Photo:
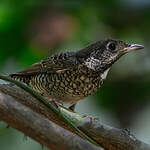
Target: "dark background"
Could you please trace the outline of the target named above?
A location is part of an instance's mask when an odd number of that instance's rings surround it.
[[[74,51],[79,49],[94,41],[109,38],[114,38],[123,40],[127,42],[141,44],[145,46],[144,50],[133,52],[121,58],[112,68],[108,75],[104,85],[97,93],[78,103],[76,110],[77,112],[94,116],[99,117],[100,121],[109,125],[116,127],[129,129],[140,139],[148,143],[150,143],[150,70],[150,35],[150,0],[101,0],[97,1],[83,0],[21,0],[0,0],[0,72],[4,74],[16,72],[54,53],[61,51]],[[24,150],[33,150],[31,149],[41,150],[42,148],[39,144],[29,138],[25,139],[23,135],[14,129],[10,128],[6,128],[6,124],[0,121],[0,150],[15,150],[19,149]]]

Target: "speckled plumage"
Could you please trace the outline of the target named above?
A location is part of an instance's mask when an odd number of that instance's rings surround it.
[[[123,55],[129,51],[127,51],[132,45],[119,40],[107,39],[109,40],[104,40],[95,42],[80,50],[76,52],[63,52],[52,56],[39,62],[34,64],[30,67],[20,72],[15,74],[11,74],[10,77],[23,82],[39,92],[44,96],[50,99],[56,99],[60,103],[65,103],[74,104],[78,101],[92,94],[98,90],[102,85],[106,77],[109,70],[114,62],[120,58]],[[135,49],[139,49],[143,47],[138,45]],[[112,44],[114,45],[109,45]]]

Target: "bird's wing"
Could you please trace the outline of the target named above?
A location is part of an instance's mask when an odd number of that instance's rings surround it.
[[[56,54],[46,59],[42,60],[41,61],[34,64],[28,68],[19,72],[18,73],[18,74],[22,74],[26,75],[39,73],[42,72],[52,73],[56,72],[59,73],[74,67],[76,67],[78,62],[77,61],[76,57],[75,52],[68,52],[64,53]]]

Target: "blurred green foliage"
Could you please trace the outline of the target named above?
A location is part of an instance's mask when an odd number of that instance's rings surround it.
[[[149,39],[150,31],[150,1],[126,0],[97,0],[93,1],[89,0],[30,0],[1,0],[0,3],[0,71],[10,72],[10,70],[14,72],[28,66],[44,57],[50,56],[52,54],[59,51],[76,50],[81,48],[93,41],[111,37],[121,39],[129,42],[133,42],[145,45],[145,50],[143,51],[131,54],[123,58],[113,66],[112,72],[108,75],[108,79],[105,84],[92,98],[93,99],[97,100],[97,104],[105,109],[114,113],[119,121],[122,127],[129,127],[134,122],[134,118],[138,112],[142,110],[149,103],[150,95],[149,88],[150,90],[150,80],[149,76],[150,72],[150,54],[148,50],[150,46],[149,44],[150,38]],[[8,139],[13,136],[11,131],[0,126],[0,145],[4,147],[0,150],[6,150],[11,149],[3,144],[5,139],[3,135],[11,135]],[[8,141],[6,137],[6,143]]]

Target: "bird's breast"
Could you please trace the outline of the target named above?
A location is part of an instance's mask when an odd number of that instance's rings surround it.
[[[86,73],[82,70],[68,70],[61,73],[49,73],[39,74],[33,77],[30,83],[30,86],[41,93],[47,97],[54,98],[58,100],[59,102],[64,103],[74,103],[92,94],[98,90],[101,86],[103,84],[103,80],[100,74],[94,74],[91,72],[86,72]]]

